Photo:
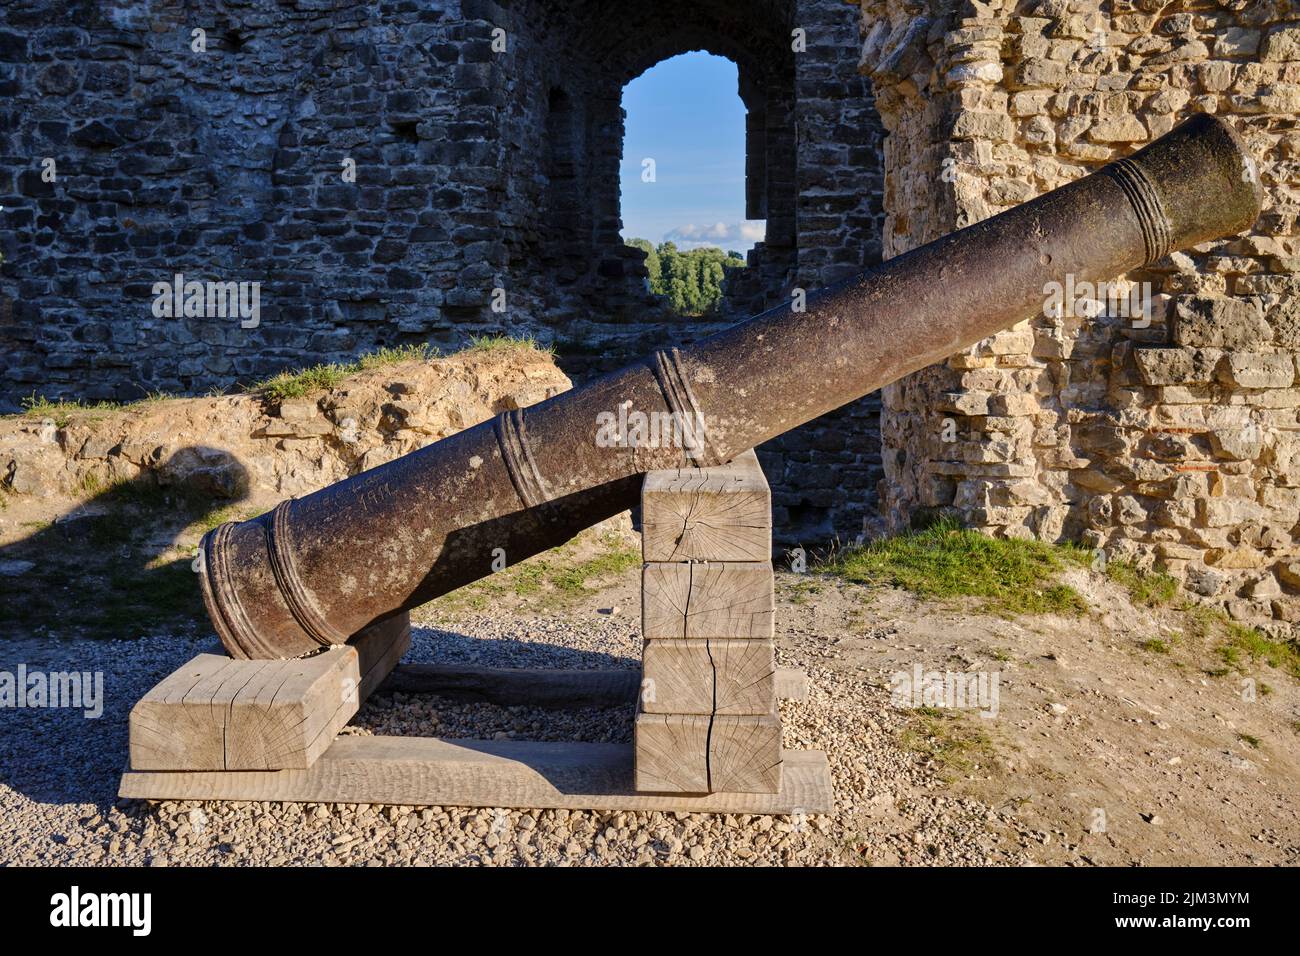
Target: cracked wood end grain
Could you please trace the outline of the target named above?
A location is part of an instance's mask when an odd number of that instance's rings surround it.
[[[642,526],[643,556],[644,561],[768,561],[771,556],[771,492],[752,449],[723,466],[655,471],[646,475],[642,491]]]
[[[644,644],[641,694],[643,710],[647,713],[705,715],[760,715],[773,712],[777,696],[773,643],[769,640],[714,640],[651,640]]]
[[[130,765],[136,770],[271,770],[309,767],[332,743],[336,735],[402,657],[410,642],[409,617],[403,613],[364,631],[348,645],[325,649],[310,657],[280,661],[236,660],[217,654],[200,654],[154,687],[133,707],[129,720]]]

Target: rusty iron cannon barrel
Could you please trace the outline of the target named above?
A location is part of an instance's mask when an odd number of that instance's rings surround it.
[[[286,500],[265,516],[216,528],[202,542],[201,580],[208,612],[227,650],[235,657],[290,657],[347,639],[361,629],[555,545],[637,502],[640,474],[649,470],[720,462],[1023,320],[1042,308],[1046,285],[1072,274],[1077,281],[1105,281],[1191,245],[1243,231],[1257,219],[1262,195],[1249,159],[1236,135],[1220,120],[1201,114],[1135,153],[1069,185],[933,242],[808,297],[804,310],[780,306],[685,349],[667,348],[636,364],[526,409],[515,410],[300,499]]]

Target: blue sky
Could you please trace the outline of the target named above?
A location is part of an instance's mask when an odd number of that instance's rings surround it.
[[[669,239],[684,249],[708,244],[744,252],[763,236],[763,222],[744,220],[744,107],[737,91],[737,67],[729,60],[698,51],[664,60],[625,86],[622,103],[627,115],[621,175],[623,236],[645,238],[656,244]],[[641,181],[644,158],[655,159],[656,182]]]

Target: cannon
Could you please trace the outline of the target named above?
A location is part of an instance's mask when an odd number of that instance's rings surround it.
[[[1046,285],[1072,274],[1077,281],[1106,281],[1185,247],[1245,230],[1258,216],[1263,195],[1237,134],[1217,118],[1199,114],[1135,153],[1059,189],[890,260],[808,297],[802,310],[792,301],[685,348],[666,348],[637,363],[529,408],[517,409],[302,498],[287,500],[257,519],[218,526],[201,541],[200,577],[206,608],[227,651],[236,658],[288,658],[344,642],[367,627],[565,541],[585,528],[637,504],[641,474],[653,470],[718,463],[950,355],[1041,310]]]

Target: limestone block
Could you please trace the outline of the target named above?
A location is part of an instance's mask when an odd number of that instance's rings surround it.
[[[1050,91],[1035,91],[1024,91],[1016,93],[1011,97],[1010,111],[1013,116],[1024,117],[1045,114],[1051,95]]]
[[[1265,601],[1282,597],[1282,591],[1276,579],[1270,574],[1266,574],[1249,583],[1247,587],[1247,595],[1256,601]]]
[[[1214,381],[1216,369],[1224,353],[1217,349],[1175,348],[1134,348],[1132,354],[1143,382],[1150,386],[1160,386],[1206,384]]]
[[[1203,296],[1184,297],[1175,308],[1172,335],[1174,344],[1191,347],[1217,347],[1233,349],[1247,349],[1268,342],[1271,337],[1271,330],[1256,304],[1245,300],[1223,296]]]
[[[1300,27],[1292,26],[1285,26],[1277,28],[1270,32],[1264,44],[1261,59],[1266,62],[1281,61],[1293,61],[1300,60]]]
[[[1214,401],[1214,393],[1209,385],[1195,385],[1193,386],[1163,386],[1159,388],[1158,400],[1163,404],[1172,405],[1190,405],[1201,406]]]
[[[1138,142],[1146,140],[1149,134],[1142,122],[1132,115],[1118,115],[1105,118],[1094,124],[1089,130],[1089,138],[1097,143],[1128,142]]]
[[[1016,125],[1013,119],[1004,113],[965,112],[958,115],[953,125],[952,138],[956,140],[967,139],[983,139],[995,142],[1010,142],[1015,136]]]
[[[1148,511],[1137,497],[1130,495],[1119,495],[1114,497],[1114,513],[1116,521],[1121,524],[1128,525],[1144,524],[1148,517]]]
[[[1019,457],[1016,446],[1012,442],[993,440],[992,441],[972,442],[961,443],[955,447],[959,450],[961,460],[971,463],[985,463],[1008,462],[1016,461]]]
[[[1156,549],[1157,556],[1164,561],[1180,560],[1185,561],[1199,559],[1203,554],[1203,550],[1194,546],[1175,542],[1161,542]]]
[[[1300,600],[1284,598],[1271,600],[1270,605],[1273,617],[1278,620],[1293,624],[1300,623]]]
[[[1277,113],[1283,113],[1293,115],[1300,113],[1300,86],[1288,85],[1279,85],[1261,89],[1256,97],[1242,96],[1247,106],[1257,104],[1264,112]]]
[[[993,395],[988,401],[988,413],[993,416],[1024,416],[1037,414],[1043,411],[1042,403],[1032,395],[1024,392],[1010,392]]]
[[[1189,590],[1206,597],[1213,597],[1223,592],[1229,581],[1228,575],[1214,568],[1192,563],[1187,566],[1184,583]]]
[[[972,391],[961,393],[945,393],[941,395],[936,405],[936,410],[964,415],[986,415],[990,414],[989,402],[994,397],[991,393]]]
[[[1018,65],[1014,71],[1009,85],[1013,90],[1018,90],[1036,87],[1053,88],[1061,87],[1066,77],[1067,71],[1066,64],[1032,56]]]
[[[1217,61],[1199,64],[1196,68],[1201,87],[1210,94],[1224,91],[1231,85],[1237,69],[1234,64]]]
[[[1220,569],[1247,569],[1260,567],[1264,562],[1264,556],[1256,549],[1246,546],[1231,547],[1210,549],[1205,556],[1206,563]]]
[[[1293,357],[1285,354],[1240,352],[1229,352],[1219,366],[1218,375],[1221,382],[1243,388],[1265,389],[1290,387],[1295,379],[1295,365]]]
[[[1281,484],[1292,486],[1300,485],[1300,438],[1294,434],[1280,434],[1273,437],[1265,460]]]
[[[1214,52],[1216,57],[1253,56],[1258,52],[1261,39],[1260,31],[1233,27],[1215,34]],[[1294,57],[1278,57],[1282,59],[1289,59]],[[1281,42],[1279,46],[1285,45]]]
[[[1208,527],[1223,527],[1236,526],[1250,520],[1261,520],[1264,516],[1263,511],[1255,501],[1247,499],[1226,497],[1201,499],[1198,503],[1198,519]]]
[[[305,422],[318,417],[319,411],[316,401],[303,399],[285,400],[279,406],[279,417],[288,422]]]

